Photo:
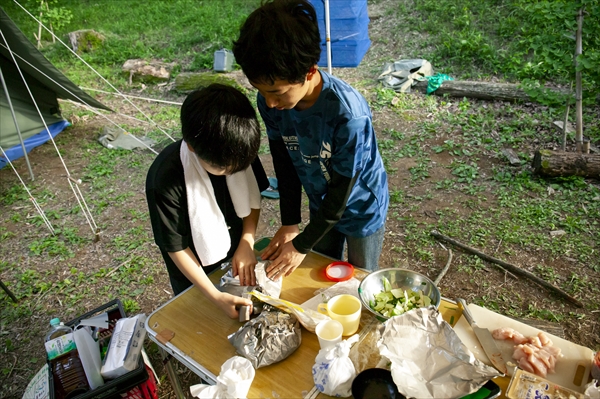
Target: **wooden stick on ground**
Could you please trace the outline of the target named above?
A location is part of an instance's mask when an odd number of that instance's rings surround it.
[[[131,256],[129,259],[128,259],[124,262],[118,265],[108,272],[104,277],[105,278],[109,277],[114,273],[121,267],[131,262],[132,258]]]
[[[519,267],[503,261],[485,254],[471,247],[461,243],[434,230],[430,234],[437,239],[447,242],[476,255],[485,260],[501,266],[518,275],[526,277],[545,288],[561,296],[569,301],[579,307],[583,307],[582,303],[559,288],[538,277],[531,273]]]
[[[0,286],[5,292],[13,301],[13,302],[17,303],[18,301],[16,297],[4,283],[0,280]]]
[[[451,249],[447,248],[442,244],[440,243],[441,246],[448,251],[448,259],[446,264],[434,281],[434,284],[437,286],[441,280],[445,275],[449,269],[453,256]]]

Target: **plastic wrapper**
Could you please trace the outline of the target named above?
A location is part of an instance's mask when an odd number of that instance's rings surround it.
[[[200,384],[194,385],[190,387],[190,392],[193,397],[205,399],[225,399],[246,398],[250,389],[252,383],[255,376],[255,370],[249,360],[239,356],[234,356],[226,361],[221,367],[220,373],[218,377],[215,385]]]
[[[249,360],[255,369],[265,366],[276,363],[286,358],[296,350],[301,345],[301,329],[297,318],[293,315],[278,310],[271,307],[265,306],[261,314],[257,317],[249,321],[245,324],[236,332],[228,336],[229,341],[236,349],[237,353]]]
[[[339,282],[329,287],[318,289],[320,290],[315,291],[313,298],[310,299],[302,304],[303,307],[310,308],[316,311],[319,304],[325,302],[338,295],[346,294],[355,296],[360,299],[358,293],[358,289],[361,281],[354,277],[350,279],[342,282]]]
[[[351,396],[351,391],[352,383],[357,374],[356,370],[353,363],[349,357],[351,346],[359,340],[359,335],[354,335],[349,338],[338,343],[334,346],[329,348],[321,349],[316,358],[312,370],[314,383],[317,389],[321,392],[330,396],[347,397]]]
[[[146,318],[146,314],[139,314],[132,317],[119,319],[116,324],[110,341],[109,348],[101,368],[101,376],[107,379],[113,379],[132,371],[137,368],[146,332],[144,325]]]
[[[306,308],[294,303],[262,294],[256,291],[253,291],[249,293],[261,301],[277,308],[283,311],[294,315],[305,328],[310,332],[315,332],[316,325],[323,320],[330,320],[329,316],[320,313],[314,310]]]
[[[274,281],[268,278],[266,273],[266,269],[271,262],[270,260],[264,261],[260,260],[255,267],[256,286],[241,286],[239,280],[239,276],[233,277],[233,269],[231,268],[222,276],[219,285],[219,290],[236,296],[243,297],[244,295],[256,290],[275,298],[279,298],[281,292],[282,282],[282,278],[278,281]],[[231,266],[230,261],[222,266],[224,268]]]
[[[584,395],[560,386],[534,374],[517,368],[511,380],[506,394],[507,398],[512,399],[584,399]]]
[[[413,309],[401,315],[390,318],[378,331],[379,337],[377,344],[381,355],[390,360],[392,377],[400,392],[407,397],[426,398],[459,398],[476,391],[491,378],[501,375],[497,370],[477,360],[463,343],[449,324],[443,320],[439,312],[434,307]]]
[[[366,369],[375,367],[389,370],[390,366],[390,362],[386,358],[382,363],[382,357],[377,346],[378,335],[376,331],[381,326],[381,322],[365,312],[364,311],[361,321],[360,338],[358,342],[352,346],[349,356],[355,366],[358,373]]]
[[[584,399],[600,399],[600,381],[598,380],[591,380],[593,381],[586,385],[584,393]]]

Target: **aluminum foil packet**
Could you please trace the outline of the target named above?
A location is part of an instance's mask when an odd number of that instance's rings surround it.
[[[407,397],[422,398],[460,398],[476,391],[491,378],[501,375],[497,370],[479,361],[462,342],[450,325],[442,319],[441,314],[433,307],[418,308],[388,319],[378,332],[378,347],[382,356],[390,360],[392,377],[400,392]]]
[[[301,331],[299,321],[294,315],[283,312],[268,305],[265,305],[260,315],[244,324],[238,331],[228,336],[228,340],[236,349],[237,353],[250,361],[255,369],[279,362],[283,360],[293,353],[301,345]]]
[[[219,285],[219,290],[236,296],[245,297],[243,295],[256,290],[272,297],[279,298],[281,292],[282,282],[282,278],[277,281],[273,281],[267,277],[266,269],[271,262],[270,260],[264,261],[260,260],[255,267],[255,273],[257,286],[241,286],[239,280],[238,276],[234,277],[230,262],[224,263],[222,267],[224,268],[229,267],[229,269],[221,278]]]

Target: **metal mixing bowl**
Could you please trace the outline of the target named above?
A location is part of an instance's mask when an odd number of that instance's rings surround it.
[[[360,299],[364,307],[370,311],[381,320],[389,319],[369,307],[369,301],[374,299],[374,295],[383,291],[383,286],[382,277],[386,277],[389,281],[392,288],[401,288],[405,290],[410,289],[414,291],[423,290],[424,293],[431,298],[431,304],[437,309],[441,300],[440,292],[433,282],[427,277],[414,271],[404,269],[392,268],[385,268],[368,274],[362,281],[359,286],[358,291]]]

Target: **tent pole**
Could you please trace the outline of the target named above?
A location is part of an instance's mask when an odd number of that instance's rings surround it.
[[[2,70],[0,67],[0,80],[2,84],[4,92],[5,93],[10,110],[22,148],[23,152],[28,168],[30,176],[32,181],[34,180],[34,176],[23,139],[21,133],[17,120],[15,112],[11,101],[7,86],[5,80],[3,76]]]
[[[327,64],[328,68],[328,73],[332,75],[332,62],[331,47],[330,24],[329,1],[330,0],[324,0],[325,17],[326,37]]]

